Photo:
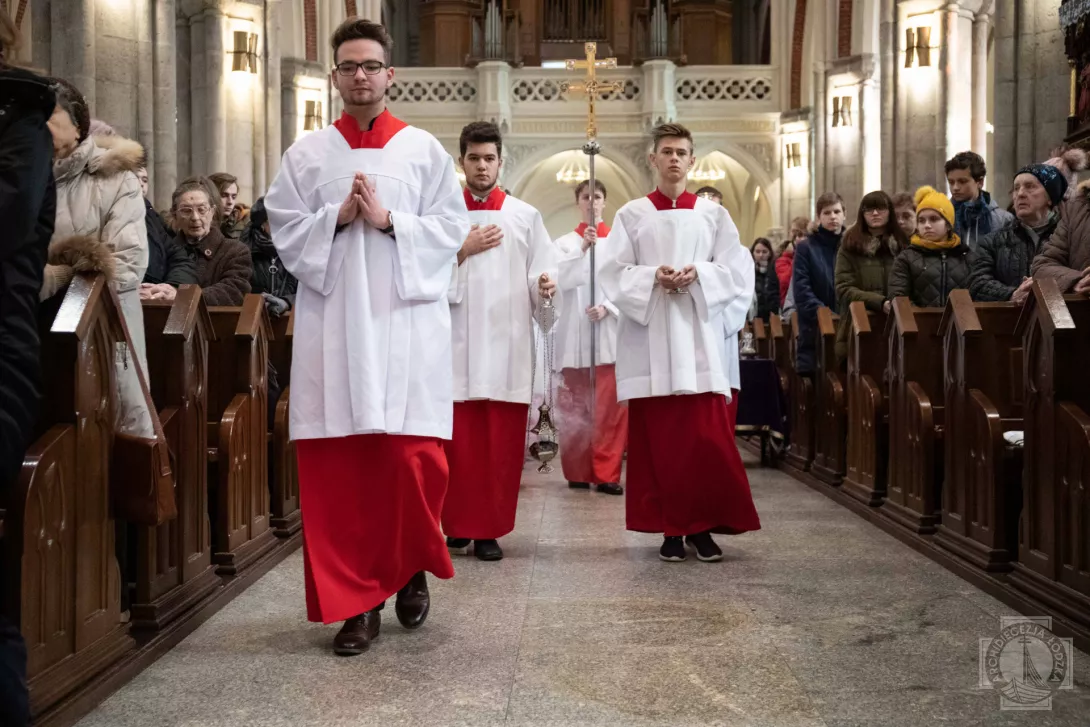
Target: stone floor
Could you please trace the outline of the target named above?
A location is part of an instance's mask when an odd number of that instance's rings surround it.
[[[516,532],[502,541],[507,557],[497,564],[458,558],[456,579],[433,584],[433,611],[424,630],[406,633],[391,616],[369,654],[349,659],[333,657],[328,646],[336,629],[305,621],[301,553],[286,560],[80,723],[84,727],[160,726],[224,727],[450,725],[473,726],[707,725],[809,727],[933,725],[1090,725],[1090,656],[1075,653],[1075,690],[1057,693],[1050,712],[1001,711],[997,692],[977,689],[979,639],[997,634],[999,617],[1013,612],[823,496],[779,473],[760,469],[746,457],[764,530],[722,541],[727,555],[725,562],[666,564],[657,560],[658,537],[624,532],[624,499],[567,489],[558,473],[546,477],[527,469]]]

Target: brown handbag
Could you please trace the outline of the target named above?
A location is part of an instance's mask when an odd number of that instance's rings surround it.
[[[111,499],[115,517],[139,525],[156,526],[178,517],[170,451],[158,414],[153,404],[142,367],[132,353],[131,337],[116,293],[110,290],[118,312],[132,364],[136,369],[142,392],[148,407],[155,433],[155,438],[145,438],[115,431],[110,473]]]

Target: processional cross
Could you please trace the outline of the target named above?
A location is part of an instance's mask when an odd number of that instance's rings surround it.
[[[568,71],[586,69],[586,75],[582,81],[566,81],[561,84],[561,91],[581,93],[585,95],[588,106],[586,140],[582,150],[589,157],[589,190],[591,202],[588,223],[590,228],[597,230],[594,208],[594,200],[596,195],[595,174],[595,159],[600,150],[597,138],[596,102],[602,94],[621,92],[625,86],[621,81],[599,81],[596,71],[600,69],[613,69],[617,67],[617,58],[596,58],[597,46],[596,42],[587,42],[585,46],[586,60],[566,60],[565,65]],[[590,411],[592,424],[594,419],[597,329],[597,323],[592,321],[590,348]],[[590,246],[590,305],[596,305],[596,275],[595,246]]]

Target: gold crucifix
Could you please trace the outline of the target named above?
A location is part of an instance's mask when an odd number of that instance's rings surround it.
[[[588,117],[586,130],[587,140],[596,141],[597,133],[595,103],[603,93],[623,91],[624,83],[616,81],[599,81],[595,72],[599,69],[613,69],[617,67],[617,58],[596,59],[596,42],[587,42],[585,46],[586,60],[565,60],[566,70],[587,69],[585,79],[581,81],[566,81],[561,83],[561,90],[565,92],[573,91],[585,94],[588,102]]]

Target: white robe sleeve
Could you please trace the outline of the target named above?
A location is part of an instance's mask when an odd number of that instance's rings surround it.
[[[431,186],[422,190],[418,214],[395,211],[391,212],[396,242],[398,264],[395,269],[395,282],[399,296],[405,301],[437,301],[449,296],[452,280],[451,265],[456,262],[456,255],[468,234],[470,226],[460,186],[457,181],[452,160],[446,152],[440,149],[433,153],[433,168],[436,174]]]
[[[447,293],[447,301],[452,305],[461,303],[468,283],[468,269],[466,263],[459,265],[456,258],[452,268],[450,282],[450,286]]]
[[[574,249],[567,250],[560,244],[556,242],[559,253],[563,256],[559,263],[557,287],[567,292],[576,290],[583,285],[589,284],[589,254],[582,251],[582,239],[577,239]]]
[[[620,214],[616,216],[609,238],[612,252],[602,267],[602,282],[604,295],[615,309],[642,326],[648,326],[663,291],[655,282],[657,266],[637,265],[636,249]]]
[[[528,248],[529,253],[527,282],[534,318],[541,324],[541,312],[538,279],[544,272],[558,285],[553,294],[554,316],[558,317],[561,304],[562,290],[560,286],[558,270],[561,256],[560,250],[549,236],[540,213],[535,211],[534,218],[530,226]]]
[[[265,197],[265,204],[269,219],[273,242],[286,269],[304,285],[324,295],[330,294],[340,273],[345,254],[345,244],[334,239],[340,201],[314,205],[315,210],[299,185],[293,160],[290,154],[285,156],[282,164]]]
[[[694,263],[698,276],[697,281],[689,287],[697,312],[702,320],[710,320],[724,312],[728,313],[729,325],[733,326],[739,313],[742,318],[736,329],[742,329],[754,293],[755,273],[751,255],[741,243],[737,229],[726,210],[717,208],[717,230],[710,261],[702,261]]]

